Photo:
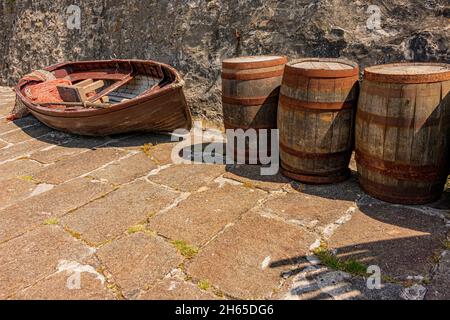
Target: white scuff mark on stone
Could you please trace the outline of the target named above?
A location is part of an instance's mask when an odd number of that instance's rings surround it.
[[[105,282],[105,280],[104,276],[97,272],[92,266],[88,265],[84,265],[77,262],[76,261],[60,260],[57,267],[57,273],[66,272],[74,274],[75,273],[79,274],[84,273],[89,273],[95,275],[98,280],[102,283],[102,286]]]
[[[291,219],[287,221],[288,223],[298,225],[306,228],[311,229],[315,227],[320,223],[318,220],[314,220],[310,221],[294,219]]]
[[[119,164],[119,162],[129,158],[138,153],[140,153],[136,151],[132,151],[122,157],[119,158],[109,162],[97,168],[78,177],[76,177],[65,182],[66,183],[79,178],[83,178],[88,177],[94,173],[96,172],[100,172],[109,166]],[[82,153],[86,153],[90,151],[91,150],[87,150]]]
[[[242,183],[232,179],[225,178],[222,176],[217,178],[213,181],[218,184],[219,184],[219,188],[222,188],[227,184],[238,186],[236,185],[242,185]]]
[[[181,195],[175,199],[175,201],[171,204],[165,208],[158,212],[158,214],[162,214],[169,211],[170,210],[178,206],[179,204],[180,203],[188,198],[191,194],[192,193],[186,192],[182,193],[181,194]]]
[[[329,239],[335,232],[338,228],[351,220],[353,215],[356,211],[356,207],[351,206],[346,212],[345,215],[341,217],[333,223],[329,224],[330,225],[325,226],[322,232],[322,235],[324,239]]]
[[[150,177],[151,176],[157,175],[160,171],[164,170],[172,166],[172,164],[168,164],[166,165],[160,166],[157,168],[149,172],[146,178]]]
[[[309,250],[311,252],[312,252],[321,246],[321,240],[319,239],[317,239],[314,243],[310,245]]]
[[[40,150],[40,151],[44,152],[49,151],[52,149],[56,148],[58,146],[54,145],[50,145],[50,146],[44,148]]]
[[[211,188],[204,186],[202,187],[196,191],[198,192],[196,193],[201,193],[209,190]]]
[[[263,270],[267,269],[270,264],[271,260],[271,256],[268,256],[262,261],[261,266],[261,270]]]
[[[93,178],[89,181],[92,183],[95,183],[104,184],[108,183],[108,180],[104,178],[99,179],[95,178]]]
[[[427,291],[427,290],[424,286],[415,284],[411,287],[403,289],[400,295],[403,299],[408,300],[423,300]]]
[[[45,192],[52,190],[54,187],[55,186],[51,184],[41,183],[34,189],[30,195],[30,197],[36,196]]]
[[[168,291],[172,291],[176,289],[177,285],[177,282],[173,281],[171,281],[170,284],[169,289],[168,287]]]
[[[186,274],[180,269],[178,268],[174,268],[176,269],[172,269],[169,273],[165,275],[164,279],[169,279],[173,278],[181,280],[184,280],[186,278]]]

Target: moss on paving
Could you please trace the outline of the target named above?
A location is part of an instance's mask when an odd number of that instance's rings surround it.
[[[180,253],[181,254],[186,258],[189,259],[193,258],[198,252],[198,248],[195,246],[187,244],[185,241],[181,240],[175,240],[171,242]]]
[[[208,280],[200,280],[197,285],[201,290],[208,290],[211,286]]]
[[[132,234],[140,232],[144,232],[146,229],[145,225],[141,224],[137,224],[139,225],[135,225],[128,228],[127,233],[131,235]]]
[[[45,220],[43,224],[46,225],[55,225],[59,224],[59,220],[56,218],[50,218],[46,220]]]
[[[145,144],[140,148],[147,156],[151,157],[152,156],[151,152],[151,148],[154,146],[151,144]]]
[[[20,179],[22,179],[22,180],[30,182],[35,184],[39,184],[39,182],[35,180],[33,176],[29,175],[23,175],[25,176],[21,176]]]

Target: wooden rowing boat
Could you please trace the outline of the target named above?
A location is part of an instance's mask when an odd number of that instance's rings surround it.
[[[45,103],[36,103],[28,97],[25,90],[37,82],[25,77],[20,80],[15,89],[19,101],[38,119],[49,127],[62,131],[81,135],[100,136],[130,132],[169,132],[179,129],[190,129],[192,124],[191,115],[183,91],[184,82],[178,72],[173,68],[165,64],[153,61],[135,60],[106,60],[102,61],[67,62],[55,65],[43,69],[52,73],[56,79],[68,79],[74,84],[89,80],[102,80],[105,85],[84,103],[77,105],[73,102],[57,108],[50,106],[51,102]],[[94,107],[98,101],[102,101],[107,100],[109,104],[99,104],[99,108]]]

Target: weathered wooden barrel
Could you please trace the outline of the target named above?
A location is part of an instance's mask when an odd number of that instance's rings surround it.
[[[223,61],[222,70],[222,98],[224,122],[225,129],[244,129],[242,130],[254,129],[258,131],[261,129],[276,129],[276,118],[280,87],[285,64],[287,63],[287,58],[283,56],[247,56],[228,59]],[[237,152],[248,156],[250,146],[246,144],[245,150],[239,150],[235,144],[235,149]],[[258,146],[258,148],[263,147],[270,150],[270,140],[267,146]]]
[[[377,198],[388,202],[404,204],[422,204],[437,200],[442,194],[448,173],[449,159],[448,141],[449,137],[450,111],[450,64],[416,63],[403,63],[377,66],[366,68],[358,106],[356,126],[356,158],[360,184],[367,193]]]
[[[318,184],[326,184],[339,182],[348,178],[350,174],[349,163],[353,149],[354,135],[354,123],[359,87],[359,69],[356,63],[341,59],[322,59],[308,58],[294,61],[286,64],[280,95],[278,113],[278,126],[280,138],[280,152],[282,172],[285,176],[305,183]]]

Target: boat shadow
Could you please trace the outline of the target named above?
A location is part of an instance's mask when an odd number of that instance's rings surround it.
[[[146,133],[134,132],[123,134],[118,134],[106,136],[84,136],[58,131],[48,127],[39,121],[31,115],[12,121],[15,127],[28,136],[30,140],[33,139],[67,148],[77,148],[96,149],[105,147],[141,147],[147,144],[156,145],[174,142],[170,134],[160,133]],[[22,138],[23,142],[28,139]]]

